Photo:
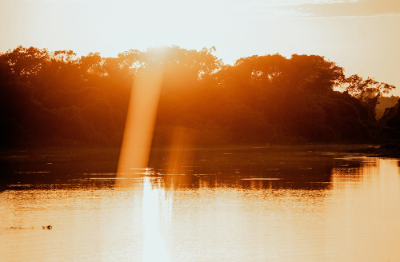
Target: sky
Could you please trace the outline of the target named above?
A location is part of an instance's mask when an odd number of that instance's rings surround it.
[[[90,52],[98,52],[105,57],[115,56],[119,53],[132,49],[145,50],[150,47],[175,45],[188,49],[198,49],[215,46],[217,50],[215,54],[227,64],[232,64],[241,57],[279,53],[289,58],[293,54],[313,54],[320,55],[344,68],[347,76],[357,74],[365,78],[372,77],[376,80],[397,86],[393,94],[400,96],[400,0],[221,0],[54,0],[0,0],[0,53],[19,46],[45,48],[51,51],[60,50],[73,50],[79,55],[86,55]]]

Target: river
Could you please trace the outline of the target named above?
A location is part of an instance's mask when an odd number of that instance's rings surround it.
[[[114,162],[104,165],[106,158],[90,161],[77,158],[57,157],[58,151],[49,156],[42,152],[36,153],[32,162],[32,152],[22,151],[7,155],[9,161],[5,164],[3,174],[10,176],[0,195],[0,261],[69,261],[286,261],[347,261],[351,262],[400,261],[400,194],[399,161],[394,159],[371,158],[361,155],[317,148],[281,148],[246,148],[195,149],[176,152],[161,150],[153,152],[146,175],[123,179],[116,179]]]

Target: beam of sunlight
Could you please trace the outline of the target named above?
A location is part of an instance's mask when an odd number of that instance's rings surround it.
[[[193,152],[193,148],[195,145],[196,131],[188,127],[176,126],[173,131],[172,138],[170,146],[170,151],[168,157],[168,163],[166,173],[168,176],[165,181],[165,188],[173,188],[186,187],[191,184],[191,178],[192,180],[194,157]]]
[[[169,157],[168,165],[167,170],[167,174],[190,174],[191,172],[188,173],[187,171],[191,171],[183,167],[189,166],[193,163],[192,155],[190,151],[190,147],[194,145],[193,143],[194,137],[194,132],[192,129],[178,126],[174,128],[172,142],[170,146],[171,150]]]
[[[123,139],[118,166],[117,178],[132,178],[141,174],[146,170],[151,146],[157,110],[163,75],[164,70],[164,66],[160,64],[153,64],[146,67],[135,79],[131,95],[125,127]]]

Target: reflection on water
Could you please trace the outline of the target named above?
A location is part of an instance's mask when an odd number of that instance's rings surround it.
[[[170,261],[165,239],[166,230],[170,221],[171,213],[171,198],[169,198],[165,195],[165,191],[161,188],[159,183],[155,183],[151,184],[149,178],[144,180],[143,189],[143,207],[142,205],[143,212],[144,240],[143,261],[149,262],[156,261]]]
[[[251,162],[242,156],[241,166],[235,165],[232,152],[220,152],[219,164],[212,163],[213,157],[193,157],[190,174],[150,176],[134,179],[120,179],[117,187],[110,174],[86,174],[80,178],[49,183],[45,182],[28,184],[24,181],[9,183],[6,190],[0,194],[0,261],[364,261],[400,261],[399,241],[400,229],[400,186],[398,161],[372,158],[349,158],[337,157],[336,162],[321,161],[319,156],[292,158],[283,156],[277,161],[266,164],[255,159]],[[157,173],[162,174],[162,162],[155,166]],[[199,162],[208,162],[209,171]],[[41,229],[51,224],[52,230]]]

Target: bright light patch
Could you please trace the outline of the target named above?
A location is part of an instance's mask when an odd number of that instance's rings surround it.
[[[118,167],[117,177],[134,177],[142,174],[141,170],[146,170],[151,146],[157,110],[164,68],[161,64],[146,66],[134,82],[126,121],[123,140]]]

